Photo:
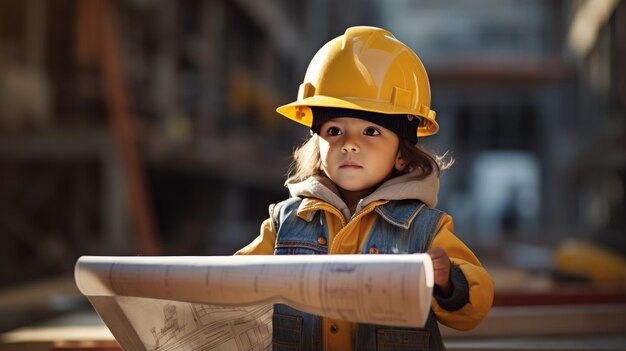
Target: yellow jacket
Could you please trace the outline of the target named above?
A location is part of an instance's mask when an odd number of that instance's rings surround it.
[[[311,178],[302,183],[289,185],[291,195],[304,198],[297,211],[297,216],[305,220],[310,220],[316,211],[324,211],[328,233],[328,254],[356,254],[360,252],[369,232],[378,216],[373,210],[391,200],[414,198],[420,199],[430,207],[434,207],[438,186],[438,179],[435,175],[423,180],[414,180],[408,174],[391,180],[385,183],[371,195],[361,201],[354,214],[352,216],[339,198],[335,186],[326,178]],[[465,278],[469,287],[469,302],[458,310],[449,311],[441,307],[434,297],[432,301],[432,308],[439,322],[447,326],[461,330],[468,330],[476,326],[487,314],[492,305],[493,295],[493,283],[489,275],[469,248],[454,235],[452,217],[446,214],[440,219],[431,248],[440,247],[444,249],[450,258],[453,265],[459,267]],[[355,323],[324,318],[324,350],[336,349],[347,350],[351,349]],[[248,245],[235,254],[273,255],[276,233],[271,217],[262,223],[260,235]],[[337,327],[333,333],[329,332],[331,324]]]

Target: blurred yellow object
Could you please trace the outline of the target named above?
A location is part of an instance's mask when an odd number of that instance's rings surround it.
[[[420,59],[410,48],[398,40],[388,31],[374,27],[359,26],[348,28],[344,34],[331,40],[318,51],[311,61],[305,75],[304,82],[300,85],[297,100],[289,104],[278,107],[277,112],[297,122],[310,127],[313,119],[310,106],[343,108],[390,114],[407,114],[421,117],[422,121],[417,132],[418,137],[436,134],[439,125],[435,122],[436,112],[430,109],[431,97],[429,81],[426,71]]]
[[[557,270],[561,273],[574,276],[584,277],[596,282],[626,282],[626,258],[622,255],[615,251],[590,242],[572,239],[566,240],[557,247],[555,253],[555,265]]]

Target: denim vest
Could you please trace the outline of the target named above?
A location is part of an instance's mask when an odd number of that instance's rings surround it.
[[[367,237],[361,253],[400,254],[426,252],[430,246],[440,219],[443,213],[425,206],[420,200],[395,200],[374,209],[379,215]],[[318,242],[328,242],[328,234],[323,211],[317,211],[310,223],[301,219],[295,215],[302,200],[296,197],[284,201],[276,205],[272,215],[276,231],[275,255],[298,254],[327,254],[327,246]],[[355,339],[355,350],[445,350],[434,313],[431,310],[424,329],[362,324],[357,324]],[[304,350],[319,351],[323,350],[322,335],[322,317],[298,311],[286,305],[276,304],[274,308],[273,323],[273,350]],[[322,236],[326,240],[317,240]]]

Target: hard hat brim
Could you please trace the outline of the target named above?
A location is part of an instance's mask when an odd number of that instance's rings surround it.
[[[311,127],[313,119],[312,113],[309,107],[332,107],[377,112],[385,114],[409,114],[421,117],[423,122],[418,128],[417,133],[418,137],[429,136],[437,133],[439,128],[438,124],[435,120],[435,111],[429,110],[425,113],[416,113],[416,111],[405,109],[400,109],[389,102],[377,100],[372,100],[343,98],[343,99],[327,96],[315,95],[279,107],[275,110],[282,115],[298,123]]]

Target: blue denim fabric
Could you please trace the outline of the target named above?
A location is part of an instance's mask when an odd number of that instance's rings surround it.
[[[310,223],[305,221],[297,216],[297,211],[301,202],[301,198],[291,198],[276,205],[273,212],[276,231],[275,255],[328,254],[328,247],[319,243],[319,238],[323,236],[324,242],[328,242],[328,236],[327,227],[325,224],[325,217],[323,211],[317,211]]]
[[[273,351],[302,350],[323,351],[322,334],[322,318],[318,316],[301,312],[286,305],[282,304],[274,304],[273,325]]]
[[[368,235],[363,247],[362,253],[399,254],[426,252],[430,246],[443,213],[425,206],[421,201],[415,200],[391,201],[375,209],[379,216]],[[302,199],[298,198],[291,198],[276,205],[273,216],[276,233],[275,255],[294,254],[327,254],[327,246],[319,244],[328,242],[328,235],[324,212],[318,211],[309,223],[295,215]],[[425,328],[406,328],[364,324],[357,324],[355,342],[355,350],[445,350],[434,314],[431,310]],[[298,311],[288,306],[276,304],[274,308],[273,327],[273,350],[322,350],[322,317]]]

